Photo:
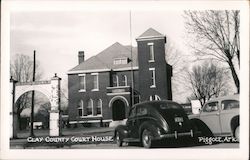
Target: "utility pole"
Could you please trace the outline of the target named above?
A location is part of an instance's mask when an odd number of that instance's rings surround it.
[[[36,136],[34,134],[33,128],[34,116],[34,100],[35,92],[33,89],[32,93],[32,97],[31,108],[30,123],[30,136],[32,137]],[[33,80],[31,81],[35,82],[35,70],[36,66],[35,68],[36,64],[36,52],[34,49],[34,53],[33,68]]]
[[[134,104],[134,78],[133,65],[133,61],[132,46],[132,26],[131,22],[132,24],[131,19],[131,10],[130,12],[130,16],[129,14],[130,18],[130,45],[131,59],[131,108]]]

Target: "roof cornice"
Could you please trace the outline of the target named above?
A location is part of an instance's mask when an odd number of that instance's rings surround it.
[[[77,74],[93,73],[107,72],[112,70],[115,71],[127,71],[134,70],[138,70],[139,68],[138,66],[134,66],[134,68],[133,66],[131,70],[131,67],[118,68],[114,69],[101,69],[85,70],[69,71],[67,73],[68,75]]]
[[[136,38],[136,41],[140,41],[151,40],[164,39],[165,39],[166,36],[162,35],[160,36],[152,36],[140,37]]]
[[[83,70],[69,71],[67,73],[68,75],[73,74],[78,74],[91,73],[95,73],[104,72],[111,71],[111,69],[94,69],[90,70]]]

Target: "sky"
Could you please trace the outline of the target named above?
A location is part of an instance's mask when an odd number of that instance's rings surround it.
[[[16,54],[24,54],[33,57],[33,51],[36,50],[36,60],[39,61],[41,68],[43,71],[43,79],[46,80],[50,79],[55,73],[62,78],[62,87],[67,89],[67,72],[78,64],[78,51],[85,51],[85,59],[86,59],[99,53],[116,42],[118,42],[124,45],[131,45],[136,46],[136,37],[140,36],[145,31],[150,27],[167,36],[168,41],[171,41],[179,51],[185,54],[190,54],[186,45],[185,44],[185,39],[184,20],[182,16],[183,12],[181,11],[158,11],[154,10],[142,11],[131,11],[131,32],[132,38],[130,38],[130,11],[122,11],[49,11],[29,12],[25,11],[17,12],[12,12],[10,16],[10,45],[11,59],[13,59]]]

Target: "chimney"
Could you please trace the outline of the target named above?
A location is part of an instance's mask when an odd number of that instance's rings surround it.
[[[79,64],[83,62],[84,62],[84,51],[79,51],[78,54],[78,58]]]

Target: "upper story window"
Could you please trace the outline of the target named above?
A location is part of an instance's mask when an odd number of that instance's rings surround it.
[[[119,86],[119,79],[118,75],[113,75],[113,87],[115,87]]]
[[[151,79],[151,83],[150,88],[155,88],[156,86],[156,82],[155,78],[156,78],[155,72],[155,68],[149,68]]]
[[[79,80],[80,84],[79,82],[80,85],[79,92],[86,91],[86,75],[84,74],[79,74]]]
[[[99,74],[97,73],[93,73],[91,74],[93,77],[93,87],[92,91],[99,91]]]
[[[124,75],[122,77],[122,86],[127,86],[128,85],[127,82],[127,77],[128,76]]]
[[[154,43],[148,43],[149,49],[149,62],[154,62],[155,61],[154,50]]]
[[[124,58],[115,58],[113,64],[116,65],[124,64],[128,64],[128,58],[126,57],[122,57]]]

